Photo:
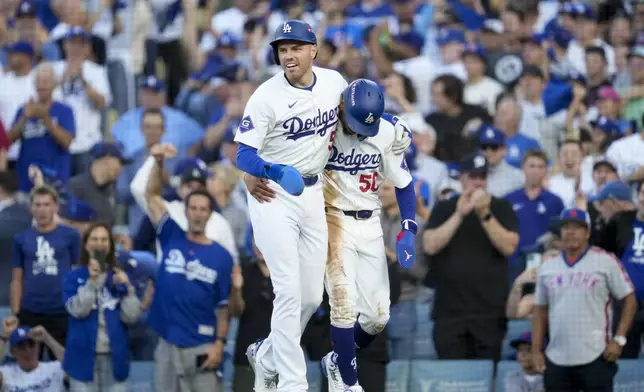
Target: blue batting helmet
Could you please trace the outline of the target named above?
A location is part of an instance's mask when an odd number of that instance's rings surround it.
[[[270,43],[273,49],[274,58],[277,65],[280,65],[277,51],[279,42],[288,40],[302,42],[317,45],[317,38],[312,28],[308,23],[298,20],[288,20],[278,27],[275,33],[275,37]]]
[[[381,117],[384,111],[384,96],[382,88],[373,81],[365,79],[357,79],[348,86],[342,93],[344,104],[343,114],[346,125],[354,132],[362,136],[370,137],[375,136],[378,132]]]

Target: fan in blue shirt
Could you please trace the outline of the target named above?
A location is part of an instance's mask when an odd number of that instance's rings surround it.
[[[35,80],[38,99],[27,103],[20,107],[15,116],[9,136],[11,141],[22,140],[17,165],[20,192],[29,192],[33,185],[28,175],[29,166],[35,164],[53,169],[61,181],[66,181],[71,173],[71,156],[68,149],[75,135],[75,123],[73,111],[69,106],[52,100],[52,94],[56,84],[52,67],[46,66],[37,70]]]
[[[58,210],[58,202],[56,193],[52,188],[44,186],[34,189],[31,198],[31,212],[35,220],[34,226],[16,236],[14,241],[12,261],[13,269],[11,288],[11,296],[12,310],[16,315],[20,311],[25,311],[36,314],[50,315],[67,314],[63,304],[62,285],[64,275],[78,262],[80,253],[80,235],[76,230],[56,223],[55,216]],[[21,298],[16,297],[21,294]]]
[[[162,252],[161,262],[153,285],[154,294],[147,322],[160,336],[158,352],[171,352],[189,347],[200,353],[193,359],[199,362],[200,369],[195,375],[183,377],[187,383],[211,382],[216,384],[215,372],[204,372],[205,369],[216,369],[221,364],[229,325],[228,300],[230,289],[233,258],[222,246],[209,240],[205,235],[205,227],[212,210],[212,200],[207,192],[199,190],[193,192],[185,198],[188,230],[184,231],[168,216],[166,204],[161,195],[161,170],[163,159],[173,157],[176,153],[174,146],[167,144],[153,146],[150,152],[157,160],[148,184],[146,196],[151,221],[157,228],[157,233]],[[172,373],[173,366],[162,361],[156,361],[156,374]],[[194,366],[194,361],[183,366]]]

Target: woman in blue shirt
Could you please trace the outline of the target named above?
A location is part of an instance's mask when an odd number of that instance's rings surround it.
[[[81,252],[80,267],[67,273],[64,280],[63,293],[66,309],[70,315],[66,351],[63,368],[70,378],[70,392],[103,391],[101,392],[125,392],[127,388],[126,381],[129,375],[129,352],[127,326],[136,323],[141,311],[141,305],[133,287],[124,271],[116,266],[115,246],[109,226],[99,223],[91,226],[84,238]]]

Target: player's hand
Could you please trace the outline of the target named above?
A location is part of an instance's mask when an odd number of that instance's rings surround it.
[[[265,202],[269,202],[276,197],[276,192],[270,187],[268,179],[261,178],[255,177],[247,173],[243,175],[243,179],[248,191],[257,201],[261,203]]]
[[[223,357],[224,345],[222,341],[218,340],[217,342],[208,346],[206,354],[207,354],[207,359],[202,365],[200,369],[201,371],[209,369],[213,370],[217,368],[221,365]]]
[[[8,338],[18,326],[19,322],[18,318],[12,315],[3,319],[3,332],[4,336]]]
[[[613,340],[611,340],[607,345],[604,351],[603,355],[606,360],[610,362],[614,362],[618,359],[619,359],[622,353],[622,348],[618,343]]]
[[[276,182],[285,190],[290,194],[294,196],[298,196],[302,194],[304,189],[304,182],[300,173],[294,167],[278,164],[272,164],[268,171],[268,177],[272,180]]]
[[[532,354],[532,359],[533,365],[536,371],[540,373],[544,372],[546,368],[545,359],[543,352],[539,351],[533,351]]]
[[[233,288],[237,290],[238,290],[242,289],[244,282],[243,276],[242,274],[241,267],[237,264],[233,266],[231,277],[231,283]]]
[[[468,215],[472,212],[474,208],[474,204],[471,197],[472,192],[465,192],[460,195],[456,206],[456,210],[461,217],[464,217]]]
[[[404,153],[407,148],[411,145],[412,141],[412,136],[411,132],[408,127],[403,120],[399,119],[395,126],[395,134],[396,134],[394,142],[392,146],[392,150],[395,155],[400,155]]]
[[[29,178],[35,186],[40,186],[44,184],[44,177],[42,171],[38,165],[32,165],[29,165],[28,172],[28,176]]]
[[[402,228],[397,237],[396,251],[399,264],[405,269],[409,269],[413,266],[415,259],[415,239],[417,231],[417,223],[408,219],[403,221]]]
[[[481,214],[489,210],[490,205],[491,201],[491,195],[481,188],[479,188],[472,193],[471,200],[477,213]]]

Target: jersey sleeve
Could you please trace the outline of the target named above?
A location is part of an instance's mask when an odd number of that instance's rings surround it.
[[[545,279],[544,274],[540,272],[537,277],[537,279],[535,287],[534,304],[540,306],[547,306],[548,304],[547,292],[547,288],[545,284]]]
[[[174,238],[185,234],[175,221],[166,213],[161,219],[157,225],[156,229],[159,242],[161,243],[162,247]]]
[[[385,159],[383,159],[382,169],[385,178],[391,180],[396,188],[405,188],[412,180],[404,154],[396,155],[391,151],[385,152]]]
[[[620,261],[610,254],[606,253],[605,255],[606,263],[608,267],[608,272],[607,276],[609,289],[613,297],[620,300],[633,292],[633,286],[629,277]]]
[[[274,127],[275,121],[275,117],[273,109],[269,106],[269,100],[263,94],[264,90],[260,88],[253,93],[247,104],[241,121],[235,136],[235,142],[249,146],[259,150],[263,145],[264,140],[268,132]]]

